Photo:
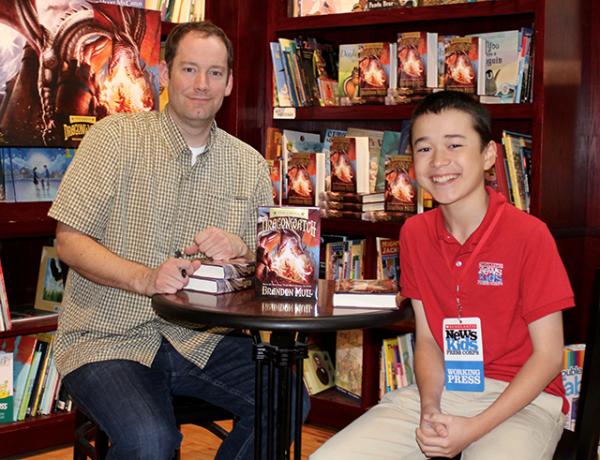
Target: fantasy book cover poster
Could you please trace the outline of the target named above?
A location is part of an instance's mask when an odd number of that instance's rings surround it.
[[[9,175],[7,197],[12,197],[14,202],[53,201],[63,176],[75,153],[75,149],[65,148],[39,148],[0,148],[0,154],[3,158],[4,166],[8,166]]]
[[[260,206],[258,212],[256,264],[256,283],[257,295],[269,297],[281,297],[311,299],[317,297],[317,286],[319,262],[320,238],[320,220],[319,209],[315,207],[268,207]]]
[[[0,0],[0,144],[14,146],[52,146],[71,147],[77,145],[91,124],[104,117],[113,113],[158,110],[159,84],[160,12],[81,0]]]

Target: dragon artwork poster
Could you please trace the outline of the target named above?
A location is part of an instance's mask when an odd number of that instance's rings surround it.
[[[158,110],[159,87],[160,13],[143,9],[78,0],[0,0],[0,145],[24,147],[54,146],[75,147],[92,124],[105,116],[116,113]]]
[[[317,297],[317,288],[320,246],[320,218],[319,209],[315,207],[267,207],[261,206],[258,210],[258,222],[256,260],[256,287],[258,296],[295,298],[311,300]]]

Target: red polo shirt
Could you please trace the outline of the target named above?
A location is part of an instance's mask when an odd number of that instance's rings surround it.
[[[487,187],[490,198],[488,210],[481,224],[462,246],[446,229],[442,211],[437,209],[412,217],[403,225],[400,235],[401,285],[402,295],[422,301],[426,317],[433,336],[443,351],[442,322],[445,317],[457,317],[456,288],[460,276],[460,294],[463,317],[481,317],[483,339],[485,376],[510,382],[532,353],[532,345],[528,330],[528,324],[551,313],[572,307],[575,301],[569,281],[552,236],[543,222],[507,203],[502,195]],[[545,389],[547,393],[563,397],[563,413],[568,410],[560,373]],[[469,263],[469,258],[486,232],[488,236]],[[500,218],[494,222],[494,217],[500,211]]]

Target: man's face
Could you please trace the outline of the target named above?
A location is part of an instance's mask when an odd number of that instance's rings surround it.
[[[428,113],[417,118],[413,125],[412,132],[415,174],[419,184],[432,194],[433,198],[443,205],[451,205],[457,203],[468,203],[477,196],[485,196],[483,184],[485,170],[491,167],[495,160],[495,144],[490,142],[481,152],[481,140],[473,125],[473,120],[469,114],[455,109],[448,109],[438,114]]]
[[[225,45],[218,37],[210,36],[195,32],[191,32],[184,36],[179,43],[170,71],[164,62],[161,66],[161,77],[168,86],[169,109],[178,122],[191,128],[204,127],[207,123],[211,123],[222,104],[224,97],[230,95],[232,88],[232,77],[227,68],[227,51]]]

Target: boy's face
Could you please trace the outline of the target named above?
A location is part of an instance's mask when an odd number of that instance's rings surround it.
[[[415,120],[412,129],[414,167],[417,180],[441,205],[451,205],[457,203],[468,203],[485,196],[484,183],[484,171],[492,166],[495,160],[495,144],[491,142],[482,150],[480,135],[475,131],[471,115],[455,109],[447,109],[438,114],[426,113]]]

